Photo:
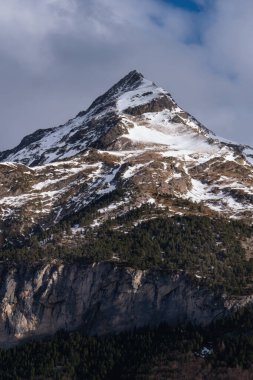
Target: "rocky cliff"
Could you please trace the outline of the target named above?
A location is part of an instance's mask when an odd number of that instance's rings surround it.
[[[214,295],[211,291],[194,283],[184,274],[170,274],[160,271],[143,271],[120,267],[113,263],[103,262],[86,266],[53,262],[52,264],[25,267],[25,265],[8,267],[2,263],[0,267],[1,284],[0,293],[0,346],[10,346],[28,338],[50,335],[61,329],[69,330],[81,327],[90,335],[112,333],[147,325],[157,325],[163,322],[173,324],[188,322],[205,325],[227,313],[229,309],[249,302],[252,298],[234,299],[229,301],[225,296]]]

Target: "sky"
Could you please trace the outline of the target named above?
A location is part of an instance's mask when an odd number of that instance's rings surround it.
[[[170,92],[179,105],[194,116],[206,126],[220,136],[253,146],[252,122],[253,118],[253,21],[253,0],[247,0],[42,0],[0,0],[0,150],[11,148],[18,144],[24,136],[40,128],[48,128],[62,124],[82,110],[86,109],[92,101],[130,71],[134,69],[141,72],[144,76]]]

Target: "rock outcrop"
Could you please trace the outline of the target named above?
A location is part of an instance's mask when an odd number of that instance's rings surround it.
[[[208,289],[194,284],[185,274],[170,274],[160,271],[143,271],[120,267],[110,262],[105,262],[84,266],[54,262],[50,264],[30,267],[24,265],[8,268],[6,264],[1,264],[0,269],[1,286],[0,291],[0,345],[6,347],[27,339],[50,335],[61,329],[71,330],[81,327],[90,335],[99,334],[114,333],[147,325],[152,326],[165,322],[172,324],[188,322],[205,325],[218,318],[225,315],[229,309],[250,301],[250,297],[239,300],[228,301],[225,296],[214,294]]]

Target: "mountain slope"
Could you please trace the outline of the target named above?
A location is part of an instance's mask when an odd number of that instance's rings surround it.
[[[0,161],[20,162],[30,166],[52,162],[57,160],[71,157],[90,147],[108,148],[112,146],[116,139],[128,132],[127,124],[129,121],[133,127],[133,121],[131,116],[139,116],[149,113],[155,114],[159,116],[160,112],[165,111],[161,117],[172,124],[183,124],[187,126],[189,131],[196,131],[199,133],[210,133],[207,129],[178,107],[175,102],[166,91],[158,87],[153,83],[143,78],[141,74],[133,71],[121,80],[107,92],[95,100],[87,110],[79,113],[75,118],[68,121],[65,125],[50,129],[40,130],[24,138],[16,148],[0,153]],[[149,136],[150,142],[160,143],[158,135],[153,142],[152,135]],[[158,121],[154,119],[154,124]]]
[[[253,151],[250,147],[235,144],[217,137],[200,123],[178,106],[169,93],[147,80],[138,72],[132,71],[103,95],[96,99],[87,110],[82,112],[62,126],[38,131],[24,138],[16,148],[0,154],[0,177],[1,181],[0,196],[0,243],[3,247],[11,241],[22,244],[23,238],[40,228],[46,229],[63,219],[84,210],[92,205],[96,212],[92,214],[90,226],[94,227],[102,224],[107,220],[120,216],[145,204],[152,204],[158,211],[170,216],[177,214],[220,215],[227,217],[244,219],[251,222],[253,214],[253,167],[251,163]],[[111,193],[111,197],[106,203],[106,207],[99,207],[98,200],[104,198]],[[116,191],[120,193],[116,202],[113,195]]]
[[[251,303],[253,287],[253,201],[253,150],[249,147],[236,144],[219,138],[178,106],[169,93],[144,78],[140,73],[133,71],[92,103],[90,107],[62,126],[38,131],[24,138],[16,148],[0,153],[0,269],[1,277],[0,300],[0,345],[14,344],[22,339],[53,333],[62,328],[70,330],[81,326],[87,333],[104,334],[164,322],[174,324],[188,322],[205,325]]]

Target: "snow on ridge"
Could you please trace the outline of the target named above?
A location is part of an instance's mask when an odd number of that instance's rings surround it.
[[[91,142],[94,142],[98,136],[89,131],[85,124],[89,121],[91,117],[98,119],[102,117],[107,113],[113,111],[122,114],[126,108],[148,103],[154,99],[165,95],[170,97],[173,101],[168,92],[163,89],[158,87],[152,82],[143,78],[137,88],[133,90],[128,90],[120,87],[113,95],[103,101],[105,106],[108,101],[108,107],[100,109],[102,104],[97,104],[95,107],[91,108],[84,114],[68,121],[65,125],[53,128],[47,132],[37,141],[30,144],[19,151],[8,156],[8,161],[22,161],[28,166],[32,164],[36,159],[44,165],[52,162],[56,160],[61,160],[72,157],[85,150]],[[68,141],[80,128],[87,129],[86,138],[80,145],[79,141],[69,144]],[[164,115],[162,112],[155,115],[147,114],[147,118],[149,117],[151,124],[157,123],[160,115],[161,119]],[[200,127],[194,122],[189,119],[184,122],[193,129],[197,129]],[[174,110],[170,114],[171,117],[184,111],[175,104]],[[111,98],[116,99],[116,108],[111,105]],[[155,144],[161,142],[161,138],[159,142],[153,141]],[[158,138],[158,134],[154,138]],[[169,110],[167,110],[167,117]]]
[[[127,169],[124,173],[122,177],[124,179],[128,179],[130,178],[138,172],[138,170],[144,166],[146,165],[144,164],[135,164],[137,165],[129,166]],[[148,165],[148,164],[149,163],[145,164]]]
[[[66,144],[62,139],[69,134],[72,129],[83,122],[83,117],[78,123],[74,120],[72,123],[68,123],[63,126],[58,127],[54,128],[45,135],[40,139],[31,144],[17,152],[12,154],[7,157],[6,161],[13,161],[26,160],[26,165],[31,165],[35,158],[45,155],[44,163],[49,163],[54,160],[59,158],[59,157],[63,158],[73,156],[73,154],[68,153],[68,151],[61,155],[59,152],[59,149],[64,148]],[[79,150],[74,153],[80,152],[80,147]],[[49,151],[55,149],[55,151]],[[85,148],[86,146],[82,147]]]
[[[64,175],[59,177],[60,178],[49,179],[45,180],[34,185],[32,187],[33,190],[41,190],[49,186],[65,180],[74,175],[86,169],[97,167],[100,164],[94,163],[96,164],[81,164],[80,166],[74,167],[70,167],[66,170],[67,169],[56,169],[54,175],[55,178],[55,173],[58,174],[59,172],[66,175]]]
[[[198,180],[191,178],[192,187],[190,191],[189,189],[188,192],[182,195],[183,198],[188,199],[194,202],[198,203],[202,203],[202,202],[214,211],[234,213],[230,218],[234,218],[238,217],[238,214],[245,211],[253,211],[253,205],[249,204],[240,203],[230,195],[226,194],[221,190],[227,186],[219,186],[219,192],[213,192],[213,188],[217,189],[217,185],[208,185]],[[240,189],[245,190],[245,188],[243,187]],[[248,189],[247,193],[250,193]],[[253,195],[253,190],[251,194]]]
[[[102,183],[102,188],[99,190],[97,192],[98,195],[102,195],[107,194],[111,192],[116,189],[116,186],[112,183],[114,180],[116,175],[120,169],[120,166],[119,166],[114,169],[113,169],[111,173],[105,175],[105,176]]]
[[[146,104],[153,100],[153,99],[161,97],[163,95],[168,95],[167,91],[159,87],[158,87],[152,82],[146,79],[143,79],[140,85],[139,85],[137,89],[129,91],[123,92],[123,94],[119,96],[118,100],[117,101],[117,108],[118,112],[122,113],[125,110],[130,107],[135,107],[141,105]]]
[[[248,146],[244,148],[243,151],[244,156],[249,164],[252,165],[253,165],[253,148],[252,148]]]
[[[82,116],[77,116],[74,118],[69,120],[66,124],[52,128],[38,140],[28,145],[15,153],[10,154],[3,162],[15,162],[24,161],[27,166],[31,165],[36,158],[43,158],[43,164],[48,164],[56,160],[68,158],[72,157],[87,148],[87,144],[93,141],[96,137],[92,132],[87,130],[87,140],[82,142],[80,146],[80,141],[70,144],[65,140],[70,138],[77,132],[80,127],[87,129],[86,124],[93,115],[94,110],[91,110]],[[99,113],[95,116],[100,117]]]
[[[33,174],[32,180],[34,184],[30,188],[29,185],[25,192],[19,195],[8,195],[8,193],[0,199],[0,209],[1,217],[4,219],[14,214],[18,215],[21,209],[28,210],[33,214],[47,214],[57,211],[56,203],[64,194],[68,194],[69,189],[73,186],[78,188],[79,184],[84,180],[92,178],[95,180],[95,177],[100,175],[101,162],[98,162],[89,164],[80,162],[76,159],[70,161],[54,163],[43,166],[34,167],[32,172]],[[88,173],[84,172],[85,176],[73,177],[84,170],[88,169]],[[65,180],[68,182],[59,185],[59,183]],[[94,171],[95,170],[98,166],[98,170]],[[64,165],[61,168],[60,165]]]
[[[139,143],[146,143],[158,145],[164,145],[169,147],[171,151],[177,152],[181,157],[183,152],[185,154],[190,154],[199,152],[203,153],[205,152],[209,153],[213,153],[218,152],[218,147],[214,145],[209,144],[205,138],[195,133],[188,131],[181,134],[175,130],[179,128],[175,126],[171,123],[167,123],[166,128],[157,126],[153,128],[145,125],[141,125],[133,122],[134,127],[128,128],[128,134],[122,136],[126,138]],[[171,129],[168,127],[171,126]]]
[[[113,203],[111,203],[107,206],[99,209],[96,211],[101,214],[104,214],[108,212],[117,210],[120,207],[126,204],[128,204],[128,200],[126,201],[127,200],[123,200],[121,201]]]
[[[141,118],[144,122],[149,124],[149,128],[144,125],[135,125],[133,129],[128,128],[129,134],[123,136],[143,143],[167,145],[171,147],[174,152],[182,150],[187,150],[193,152],[195,143],[197,154],[199,151],[210,151],[207,147],[207,142],[204,143],[200,135],[217,139],[213,135],[192,117],[181,109],[174,101],[167,91],[157,86],[151,81],[144,78],[138,73],[132,72],[131,75],[137,75],[137,81],[127,86],[128,82],[132,77],[128,75],[125,83],[112,91],[107,93],[107,96],[97,98],[102,101],[94,102],[94,106],[89,108],[86,112],[82,113],[71,119],[65,124],[46,131],[40,139],[32,143],[15,153],[10,154],[5,161],[22,161],[28,166],[37,160],[43,164],[47,164],[57,160],[61,160],[72,157],[88,148],[90,144],[100,137],[92,129],[87,128],[87,123],[93,118],[98,121],[108,113],[115,112],[123,119],[127,120],[132,123],[131,117],[127,119],[124,110],[130,107],[134,107],[148,103],[155,99],[165,96],[171,99],[173,106],[172,110],[165,109],[164,111],[148,113],[143,114]],[[76,141],[72,142],[71,138],[81,129],[85,132],[82,142]],[[190,133],[198,134],[200,139],[198,143],[194,137],[189,137]],[[218,140],[227,144],[232,144],[227,140],[217,137]],[[253,158],[250,154],[245,157],[251,163],[253,163]],[[182,139],[182,143],[175,139],[176,134]],[[174,116],[178,116],[177,121],[173,121]],[[161,128],[168,128],[168,133]],[[180,125],[180,117],[183,121]]]
[[[253,149],[243,146],[213,135],[193,118],[176,105],[168,93],[150,81],[143,79],[135,90],[121,88],[110,96],[103,99],[103,104],[99,103],[84,114],[68,121],[65,125],[51,129],[39,140],[30,144],[15,154],[10,155],[7,162],[0,163],[15,169],[20,164],[9,162],[10,159],[27,161],[29,166],[37,157],[42,157],[42,165],[27,169],[33,171],[34,176],[26,193],[21,195],[3,197],[0,201],[2,219],[14,212],[18,214],[21,208],[38,214],[53,213],[55,222],[60,219],[61,213],[64,208],[77,211],[93,200],[111,192],[117,188],[116,176],[123,164],[126,169],[121,175],[121,179],[126,180],[134,175],[138,180],[138,171],[151,162],[149,158],[143,164],[144,157],[152,157],[153,152],[165,158],[164,171],[168,170],[166,157],[175,157],[174,163],[180,168],[180,172],[176,172],[164,182],[168,183],[172,179],[185,179],[184,171],[190,180],[191,174],[191,169],[214,158],[223,162],[224,160],[242,164],[250,170],[247,163],[253,164]],[[253,186],[241,183],[239,177],[220,181],[215,179],[216,183],[209,185],[191,177],[192,187],[187,193],[177,193],[176,196],[199,203],[203,202],[210,209],[237,217],[241,213],[248,210],[253,213],[253,206],[243,199],[240,203],[232,195],[228,188],[253,196]],[[96,127],[89,129],[86,123],[92,118],[103,124],[99,119],[112,111],[117,113],[127,131],[121,136],[137,144],[128,141],[126,145],[118,145],[130,150],[97,150],[97,155],[91,155],[91,163],[95,159],[95,163],[88,165],[83,157],[89,154],[89,144],[100,137],[99,131],[96,135]],[[158,99],[163,96],[171,98],[174,105],[171,110],[165,109],[159,112],[147,112],[137,117],[124,114],[125,109],[149,103],[154,99]],[[100,209],[101,218],[105,212],[116,212],[118,206],[122,206],[125,202],[120,201]],[[209,168],[207,164],[204,168],[198,168],[204,178]],[[103,157],[104,153],[117,156],[107,162]],[[70,139],[80,130],[83,142],[78,138]],[[241,156],[240,151],[244,153],[247,162],[238,160]],[[145,203],[156,203],[155,198],[149,198]],[[71,177],[85,169],[89,170],[75,177]],[[140,160],[131,158],[143,155]],[[83,155],[75,156],[82,151]],[[144,155],[148,150],[151,154]],[[102,134],[106,130],[101,128]]]
[[[17,165],[18,164],[10,161],[5,161],[7,162],[0,162],[0,165],[2,165],[13,168],[16,168]]]

